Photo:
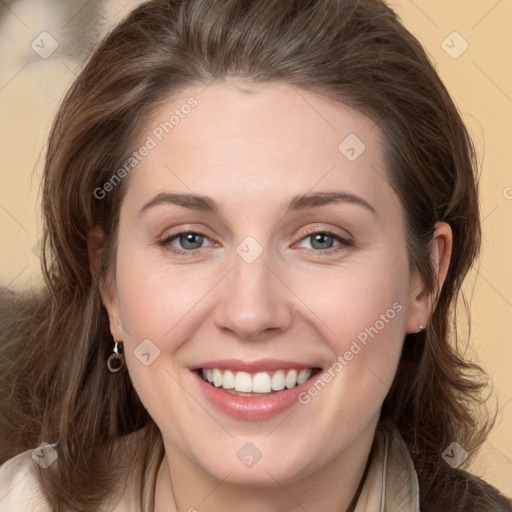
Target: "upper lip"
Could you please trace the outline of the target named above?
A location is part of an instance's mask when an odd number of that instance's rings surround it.
[[[209,361],[199,364],[190,369],[192,370],[205,369],[218,369],[225,370],[244,371],[250,373],[279,370],[280,369],[301,369],[318,368],[321,366],[315,364],[292,361],[272,359],[261,359],[253,361],[245,361],[237,359],[220,359],[222,360]]]

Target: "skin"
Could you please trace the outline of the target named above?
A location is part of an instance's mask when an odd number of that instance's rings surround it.
[[[380,409],[396,371],[404,336],[427,324],[432,305],[425,283],[409,269],[405,241],[403,208],[394,190],[387,183],[381,131],[370,119],[340,103],[278,83],[252,86],[234,80],[186,89],[168,101],[140,131],[139,143],[193,95],[199,103],[132,171],[121,208],[115,276],[103,294],[114,340],[123,340],[127,367],[139,396],[162,433],[166,455],[158,476],[156,498],[160,510],[186,511],[193,507],[199,511],[339,511],[347,508],[361,478],[375,432]],[[205,361],[226,358],[249,360],[272,358],[307,362],[325,369],[346,352],[357,335],[376,322],[396,302],[403,307],[315,398],[268,419],[251,421],[232,418],[219,411],[203,395],[188,368]],[[340,190],[362,197],[376,212],[354,203],[342,202],[285,213],[283,207],[295,194]],[[215,200],[221,207],[218,215],[163,203],[138,213],[146,202],[163,192],[204,194]],[[432,254],[440,287],[445,280],[451,251],[451,230],[447,224],[437,223]],[[356,134],[367,148],[355,161],[349,161],[337,148],[349,134]],[[264,251],[253,263],[246,263],[235,250],[248,235],[254,238]],[[137,346],[148,337],[161,353],[148,367],[133,354]],[[237,452],[249,441],[263,453],[260,461],[249,469],[237,458]],[[164,246],[158,244],[180,231],[204,232],[192,251],[177,236]],[[333,233],[354,242],[349,247],[328,237],[322,250],[306,230]],[[172,248],[191,254],[173,254]]]

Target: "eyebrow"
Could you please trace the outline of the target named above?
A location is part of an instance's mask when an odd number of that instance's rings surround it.
[[[364,199],[354,194],[341,191],[331,191],[329,192],[320,192],[301,194],[292,197],[284,208],[284,212],[298,211],[330,204],[341,203],[346,203],[358,205],[363,207],[377,216],[376,210]],[[179,194],[163,192],[158,194],[143,205],[137,215],[141,215],[146,211],[160,204],[172,204],[191,209],[203,212],[211,213],[217,216],[220,215],[221,206],[211,198],[207,196],[194,194],[184,193]]]
[[[146,211],[160,204],[172,204],[187,208],[205,212],[210,212],[218,215],[220,209],[218,204],[212,198],[205,196],[193,194],[180,194],[163,192],[158,194],[150,200],[139,210],[138,215],[142,214]]]

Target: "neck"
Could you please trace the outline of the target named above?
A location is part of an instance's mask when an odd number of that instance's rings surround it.
[[[316,471],[306,471],[287,480],[276,478],[267,470],[265,480],[251,483],[237,481],[236,470],[227,471],[224,479],[218,480],[198,466],[180,452],[164,442],[166,453],[159,471],[156,486],[156,509],[168,512],[203,512],[220,510],[227,512],[243,510],[245,512],[259,512],[263,509],[269,512],[303,512],[308,509],[317,512],[350,512],[354,510],[368,465],[375,432],[375,425],[369,425],[344,451],[338,454],[326,465]]]

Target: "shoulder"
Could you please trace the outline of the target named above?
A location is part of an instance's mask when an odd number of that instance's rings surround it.
[[[57,445],[44,443],[37,448],[23,452],[0,465],[0,512],[52,512],[52,509],[44,494],[38,478],[39,466],[44,471],[50,466],[60,464]],[[130,434],[117,440],[115,445],[116,463],[119,479],[118,484],[97,510],[112,512],[140,512],[139,506],[140,500],[139,485],[142,479],[137,450],[139,434]],[[66,471],[67,464],[55,468],[60,471]]]
[[[43,494],[37,478],[36,469],[36,463],[32,456],[35,450],[28,450],[8,460],[0,466],[0,510],[12,512],[30,512],[34,511],[43,512],[51,512],[49,505]]]

